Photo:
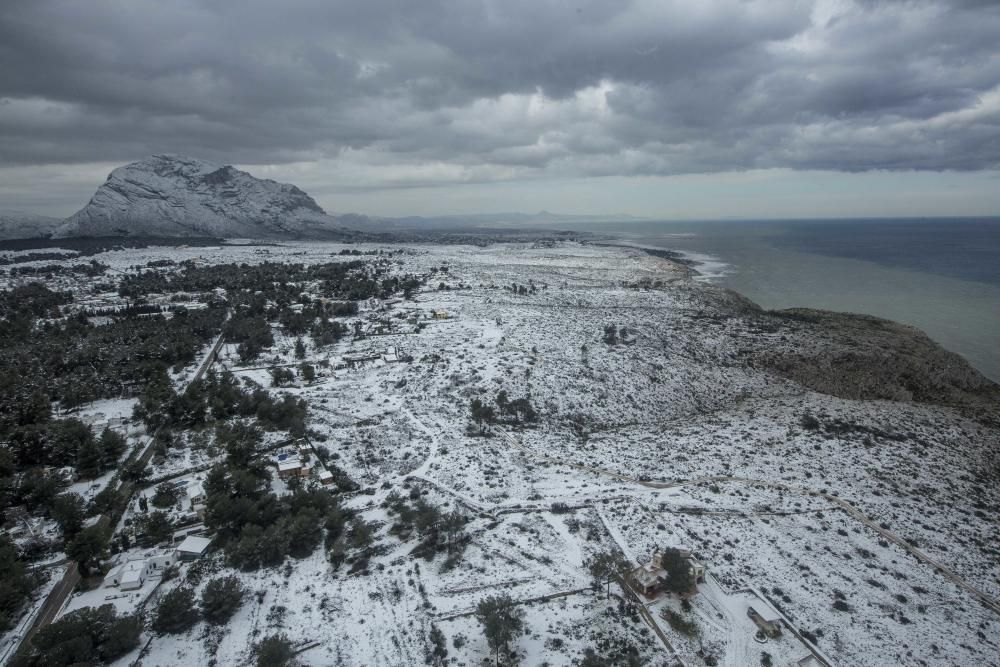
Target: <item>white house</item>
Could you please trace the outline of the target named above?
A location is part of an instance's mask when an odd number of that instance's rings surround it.
[[[104,580],[105,587],[119,587],[123,590],[133,590],[141,588],[151,573],[147,565],[145,560],[128,561],[113,568],[109,571]]]
[[[145,559],[149,570],[154,573],[159,573],[177,562],[178,557],[175,551],[163,549],[150,552]]]
[[[125,563],[120,572],[118,581],[119,587],[123,590],[133,590],[141,588],[151,573],[145,561],[130,561]]]
[[[160,550],[153,550],[142,556],[117,565],[108,572],[104,579],[104,587],[111,587],[117,586],[124,590],[133,590],[141,588],[148,578],[162,575],[163,571],[177,562],[178,555],[174,551]]]

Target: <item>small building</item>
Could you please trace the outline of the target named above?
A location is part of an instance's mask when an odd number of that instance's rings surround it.
[[[383,360],[387,363],[394,363],[399,361],[400,359],[396,346],[391,346],[386,348],[382,355]]]
[[[639,566],[632,571],[631,576],[634,587],[645,596],[650,597],[659,592],[662,581],[666,574],[662,569],[652,563],[648,563]]]
[[[287,459],[277,461],[278,475],[279,479],[289,479],[293,477],[305,477],[309,475],[310,469],[307,465],[306,467],[300,458],[285,458]]]
[[[441,320],[445,320],[449,319],[449,315],[447,311],[441,309],[432,311],[432,315],[433,319]]]
[[[125,563],[119,573],[118,580],[119,587],[123,590],[135,590],[141,588],[150,574],[149,569],[145,561],[130,561]]]
[[[185,491],[188,500],[189,508],[192,512],[199,513],[199,509],[203,509],[206,498],[206,494],[201,480],[195,480],[186,486]]]
[[[692,577],[696,584],[705,582],[706,570],[705,566],[692,556],[687,558],[690,568]]]
[[[177,562],[178,558],[176,551],[162,549],[150,553],[146,559],[147,566],[151,573],[160,573]]]
[[[121,579],[121,572],[125,564],[120,564],[112,567],[107,573],[103,581],[104,587],[110,587],[119,586]]]
[[[319,472],[318,478],[322,486],[327,486],[331,485],[335,483],[334,476],[329,470],[324,469]]]
[[[118,565],[112,568],[105,577],[104,582],[104,587],[118,587],[122,590],[135,590],[141,588],[151,573],[145,560],[132,560]]]
[[[189,561],[196,560],[202,556],[207,550],[211,543],[211,538],[193,535],[188,535],[176,548],[175,552],[178,558],[183,561]]]
[[[345,355],[342,358],[343,363],[346,364],[346,367],[352,369],[357,367],[367,362],[374,361],[382,358],[380,353],[360,353]]]
[[[663,590],[663,585],[670,576],[663,566],[663,552],[655,551],[652,556],[649,563],[640,565],[631,571],[631,579],[634,587],[645,596],[650,597],[654,596]],[[679,555],[687,562],[692,581],[696,585],[705,581],[706,569],[704,565],[694,558],[691,552],[685,549],[677,549]]]
[[[750,605],[747,610],[747,615],[768,637],[775,638],[781,635],[781,617],[767,606],[763,605],[760,612]]]

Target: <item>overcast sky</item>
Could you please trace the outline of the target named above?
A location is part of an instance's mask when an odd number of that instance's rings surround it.
[[[81,207],[114,166],[157,152],[173,152],[241,166],[256,175],[297,183],[331,211],[398,215],[547,209],[575,213],[624,213],[662,218],[1000,214],[1000,3],[995,0],[794,1],[626,0],[282,0],[4,0],[0,12],[0,207],[63,216]]]

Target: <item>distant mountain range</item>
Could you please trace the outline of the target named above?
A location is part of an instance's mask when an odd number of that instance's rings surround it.
[[[0,211],[0,239],[13,239],[46,238],[51,236],[54,232],[65,221],[61,219],[31,214],[19,211]]]
[[[411,232],[465,228],[506,228],[530,225],[627,219],[629,216],[564,216],[543,211],[537,214],[509,213],[392,218],[371,217],[357,214],[329,215],[306,193],[296,186],[258,178],[232,167],[183,156],[159,154],[115,169],[97,190],[85,207],[65,220],[12,211],[0,213],[0,239],[123,236],[254,238],[268,239],[351,238],[367,233]]]

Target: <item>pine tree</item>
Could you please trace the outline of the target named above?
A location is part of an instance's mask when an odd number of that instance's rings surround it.
[[[683,557],[678,549],[667,547],[662,552],[661,566],[667,572],[668,577],[665,583],[665,590],[676,593],[685,593],[691,590],[694,582],[688,561]]]
[[[71,540],[82,528],[85,515],[84,502],[80,495],[73,493],[62,493],[54,499],[51,510],[52,517],[59,526],[65,541]]]
[[[502,594],[495,596],[490,596],[480,601],[475,612],[476,617],[483,626],[488,644],[495,653],[499,664],[501,649],[509,651],[510,645],[514,638],[522,632],[524,624],[523,613],[509,595]]]
[[[285,635],[270,635],[254,646],[254,651],[258,667],[285,667],[291,664],[295,656],[291,643]]]
[[[156,610],[151,629],[161,634],[178,634],[186,631],[197,623],[199,616],[194,600],[194,593],[192,589],[184,587],[173,589],[163,596]]]
[[[246,590],[237,577],[233,576],[227,576],[214,579],[207,583],[202,593],[201,602],[202,615],[207,622],[218,625],[225,624],[239,609],[242,605]]]
[[[76,471],[79,476],[86,479],[91,479],[99,476],[103,468],[104,456],[104,451],[100,443],[92,438],[83,441],[78,448],[76,458]]]
[[[105,428],[102,432],[100,438],[100,444],[103,451],[102,464],[102,468],[106,470],[115,467],[118,461],[127,448],[127,444],[125,438],[120,434],[109,428]]]

